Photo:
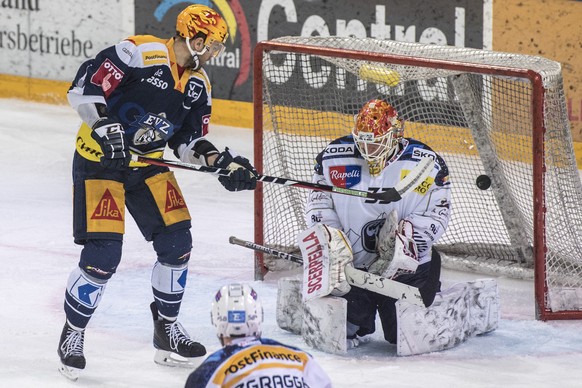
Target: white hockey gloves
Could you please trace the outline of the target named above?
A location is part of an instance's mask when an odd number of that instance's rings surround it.
[[[395,236],[398,225],[398,218],[396,210],[394,210],[386,216],[386,220],[379,232],[377,237],[376,244],[377,251],[379,255],[379,259],[372,264],[377,266],[381,264],[378,262],[385,262],[387,266],[394,256]]]
[[[303,297],[305,301],[328,295],[341,296],[347,293],[351,288],[347,281],[344,269],[346,265],[351,265],[353,258],[351,246],[346,236],[341,230],[321,224],[316,224],[298,235],[298,244],[301,250],[304,262],[303,289]]]
[[[397,219],[396,212],[394,211],[388,215],[385,223],[378,234],[377,243],[377,247],[379,256],[377,260],[371,264],[368,271],[375,274],[391,279],[406,273],[410,274],[415,272],[419,264],[418,259],[418,251],[416,243],[413,238],[413,226],[411,222],[407,220],[402,220],[397,223]]]

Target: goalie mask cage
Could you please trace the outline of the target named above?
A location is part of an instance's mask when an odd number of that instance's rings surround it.
[[[264,174],[311,182],[315,157],[331,140],[351,133],[355,116],[364,103],[373,98],[384,98],[394,106],[405,123],[404,135],[425,142],[445,159],[449,167],[452,191],[451,219],[447,230],[436,246],[443,254],[445,267],[520,278],[534,277],[537,319],[582,319],[582,190],[571,139],[560,64],[540,57],[454,47],[350,37],[282,37],[256,45],[254,61],[255,167]],[[309,190],[275,185],[259,185],[255,193],[255,242],[289,252],[297,250],[296,235],[305,228],[304,205]],[[255,277],[262,280],[268,259],[257,252],[255,259]],[[475,181],[481,175],[490,176],[491,188],[480,190]]]

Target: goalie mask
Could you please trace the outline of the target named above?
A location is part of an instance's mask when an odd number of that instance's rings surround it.
[[[399,119],[396,111],[386,100],[375,99],[366,103],[362,108],[357,116],[353,135],[356,146],[364,158],[370,164],[370,173],[373,175],[378,175],[384,166],[387,159],[396,149],[403,134],[403,120]]]
[[[228,34],[226,23],[219,13],[208,7],[203,5],[195,4],[187,7],[178,15],[176,25],[177,35],[185,38],[188,49],[193,58],[196,65],[195,70],[200,67],[199,61],[199,57],[210,51],[211,57],[218,57],[225,49],[225,44]],[[191,46],[190,41],[199,37],[204,38],[204,48],[200,51],[194,51]]]
[[[260,337],[261,333],[261,326],[263,319],[263,309],[256,292],[248,284],[230,284],[221,288],[216,294],[212,304],[211,315],[211,322],[216,327],[218,336],[222,343],[224,337]]]

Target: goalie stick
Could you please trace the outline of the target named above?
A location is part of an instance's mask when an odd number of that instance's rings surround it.
[[[383,277],[357,269],[350,266],[345,266],[345,272],[348,283],[356,287],[364,289],[386,296],[399,300],[405,300],[410,303],[415,305],[424,307],[423,296],[423,290],[400,282]],[[302,257],[284,252],[231,236],[228,241],[232,244],[240,246],[272,255],[282,259],[291,261],[299,264],[303,264]]]
[[[396,184],[395,187],[382,189],[384,192],[371,192],[325,185],[317,183],[303,181],[299,181],[283,178],[257,174],[257,181],[278,184],[288,186],[306,188],[372,199],[381,201],[392,202],[400,200],[404,194],[415,189],[420,183],[426,179],[432,170],[434,164],[433,159],[425,156],[407,176]],[[136,162],[140,162],[155,165],[204,172],[224,176],[228,176],[232,170],[215,167],[205,166],[164,159],[151,158],[133,154],[131,159]]]

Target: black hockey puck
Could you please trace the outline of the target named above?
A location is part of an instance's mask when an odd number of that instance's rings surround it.
[[[477,177],[476,182],[477,187],[482,190],[487,190],[491,185],[491,179],[486,175],[481,175]]]

